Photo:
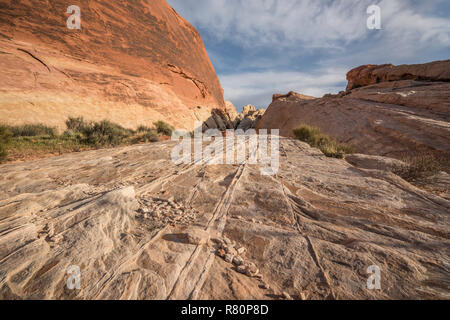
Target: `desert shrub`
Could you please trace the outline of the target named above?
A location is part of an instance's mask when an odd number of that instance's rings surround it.
[[[319,142],[319,141],[322,136],[320,128],[310,126],[306,125],[303,125],[293,131],[296,138],[311,145],[317,146]]]
[[[150,129],[147,131],[139,133],[131,139],[131,143],[135,144],[138,143],[146,143],[155,142],[159,141],[159,136],[156,130],[157,129]]]
[[[61,139],[66,140],[75,140],[81,142],[83,141],[84,137],[84,136],[81,131],[67,130],[60,136]]]
[[[139,132],[125,128],[119,125],[106,120],[98,122],[86,121],[81,117],[76,118],[68,118],[66,122],[67,130],[59,136],[55,128],[48,127],[42,124],[13,126],[0,125],[0,162],[5,161],[7,157],[12,160],[24,160],[39,157],[45,157],[49,155],[61,154],[69,152],[89,150],[104,147],[111,147],[121,145],[129,145],[137,143],[144,143],[155,142],[159,140],[159,135],[157,129],[141,126]],[[160,131],[166,127],[162,124]]]
[[[132,135],[133,131],[125,128],[117,124],[115,124],[107,120],[104,120],[100,122],[93,122],[85,124],[80,131],[84,135],[84,140],[87,144],[97,146],[115,146],[119,145],[124,142],[124,140]]]
[[[6,147],[1,144],[0,145],[0,163],[4,162],[7,158],[7,151]]]
[[[354,152],[353,148],[347,145],[338,142],[332,139],[324,139],[319,141],[319,145],[318,146],[321,151],[328,157],[339,158],[343,158],[346,154],[350,154],[354,153]]]
[[[87,123],[85,122],[83,117],[70,117],[65,121],[67,129],[76,132],[80,132],[86,127]]]
[[[66,121],[67,130],[63,133],[62,138],[67,139],[74,139],[84,144],[97,147],[108,146],[116,146],[125,143],[125,140],[131,137],[134,133],[134,132],[119,125],[106,120],[99,122],[91,122],[85,121],[83,117],[69,117]]]
[[[176,129],[174,127],[162,121],[157,121],[159,122],[155,122],[154,124],[158,133],[164,135],[168,136],[172,136],[172,132]]]
[[[143,142],[157,142],[159,139],[158,134],[156,130],[151,130],[147,132],[142,136]]]
[[[140,125],[137,129],[137,133],[142,133],[151,132],[151,131],[155,132],[155,129],[144,125]]]
[[[141,125],[137,128],[136,132],[137,136],[133,139],[133,143],[144,143],[155,142],[159,141],[159,139],[158,130],[155,128],[151,128],[147,126],[143,125]]]
[[[321,133],[321,128],[306,125],[302,125],[298,128],[293,130],[294,136],[298,139],[309,144],[309,145],[313,147],[318,148],[328,157],[339,158],[343,158],[345,154],[350,154],[355,152],[352,147],[342,143],[340,143],[332,138]]]
[[[57,135],[57,131],[55,127],[50,127],[43,124],[26,124],[22,125],[10,126],[9,128],[12,133],[14,137],[26,137],[45,136],[49,136],[54,137]]]
[[[76,139],[84,144],[97,147],[108,146],[115,146],[123,144],[127,144],[155,142],[159,140],[158,133],[163,132],[163,134],[171,132],[171,127],[163,122],[154,123],[157,128],[152,128],[142,125],[135,131],[130,129],[127,129],[119,125],[106,120],[99,122],[87,122],[81,117],[77,118],[69,118],[66,122],[67,129],[62,136],[67,139]]]
[[[405,155],[402,157],[403,165],[398,165],[393,168],[393,172],[407,181],[416,184],[420,185],[424,184],[431,183],[432,178],[442,171],[448,171],[450,166],[450,160],[443,157],[438,157],[431,153],[424,153],[416,155]]]
[[[0,126],[0,163],[6,160],[7,156],[7,147],[13,135],[7,126],[1,125]]]

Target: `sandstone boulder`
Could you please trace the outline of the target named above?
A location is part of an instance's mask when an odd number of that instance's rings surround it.
[[[204,122],[203,127],[204,130],[211,129],[217,129],[221,131],[225,131],[227,129],[240,129],[246,131],[255,127],[259,120],[261,119],[265,112],[265,109],[261,109],[257,110],[254,106],[250,105],[244,106],[242,113],[238,114],[235,108],[231,102],[227,102],[227,108],[225,111],[218,109],[214,109],[210,117]]]

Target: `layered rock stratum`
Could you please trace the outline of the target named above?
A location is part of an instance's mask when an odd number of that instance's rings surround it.
[[[126,1],[84,0],[76,2],[81,11],[81,30],[67,28],[66,21],[70,15],[66,12],[70,3],[61,0],[45,1],[24,1],[0,0],[0,68],[2,72],[0,79],[0,121],[10,124],[33,123],[40,122],[64,129],[64,122],[68,116],[83,116],[89,120],[107,119],[132,129],[140,125],[152,125],[154,121],[163,120],[177,127],[192,130],[195,121],[203,121],[209,118],[213,109],[225,109],[222,90],[199,33],[183,18],[163,0]]]
[[[70,154],[42,160],[0,166],[0,299],[449,299],[450,249],[450,201],[415,187],[388,171],[391,160],[380,157],[353,156],[350,162],[325,157],[321,152],[299,141],[283,137],[280,142],[280,170],[276,176],[262,176],[259,165],[252,165],[247,161],[238,165],[174,164],[169,158],[175,143],[168,142]],[[381,272],[381,288],[369,290],[367,284],[375,265]],[[78,267],[80,288],[67,286]]]
[[[327,95],[322,99],[306,100],[296,95],[276,97],[256,127],[262,129],[280,129],[281,135],[293,137],[293,129],[302,124],[318,126],[327,134],[354,146],[361,153],[394,157],[399,157],[407,153],[431,152],[441,156],[450,157],[450,59],[421,65],[405,65],[396,67],[391,65],[377,66],[373,65],[361,66],[349,72],[347,76],[349,82],[347,91],[336,95]]]
[[[395,66],[391,64],[379,65],[367,65],[361,66],[350,71],[347,75],[348,82],[347,91],[357,88],[382,82],[387,82],[405,80],[431,81],[450,82],[450,74],[449,61],[436,61],[431,63],[421,64]]]

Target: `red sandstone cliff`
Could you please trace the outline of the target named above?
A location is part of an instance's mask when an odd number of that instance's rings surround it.
[[[106,118],[128,127],[134,127],[141,124],[151,124],[157,120],[164,120],[180,128],[192,128],[194,120],[206,120],[214,109],[224,109],[223,91],[205,49],[199,33],[163,0],[122,1],[90,0],[81,0],[76,3],[81,9],[81,30],[71,30],[67,28],[66,21],[70,15],[65,12],[71,3],[62,0],[36,1],[0,0],[0,68],[2,75],[0,79],[0,120],[10,124],[32,122],[43,122],[63,128],[65,119],[69,116],[81,116],[95,120]]]

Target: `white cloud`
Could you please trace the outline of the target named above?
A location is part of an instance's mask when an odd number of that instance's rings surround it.
[[[208,31],[218,41],[226,39],[244,47],[278,46],[283,47],[290,47],[294,44],[301,44],[303,49],[326,48],[339,48],[353,41],[363,41],[369,34],[366,25],[367,15],[366,10],[369,5],[376,3],[381,7],[384,33],[385,38],[395,39],[401,43],[408,41],[416,41],[416,45],[425,45],[431,41],[445,45],[449,45],[450,24],[448,19],[426,16],[414,11],[414,7],[411,0],[362,0],[358,1],[348,0],[319,1],[314,0],[168,0],[171,4],[183,14],[190,22]]]
[[[433,45],[450,46],[450,20],[448,19],[426,15],[414,11],[408,1],[400,1],[384,0],[379,4],[383,9],[385,21],[385,29],[388,31],[387,36],[390,40],[400,41],[400,44],[413,44],[417,46]]]

